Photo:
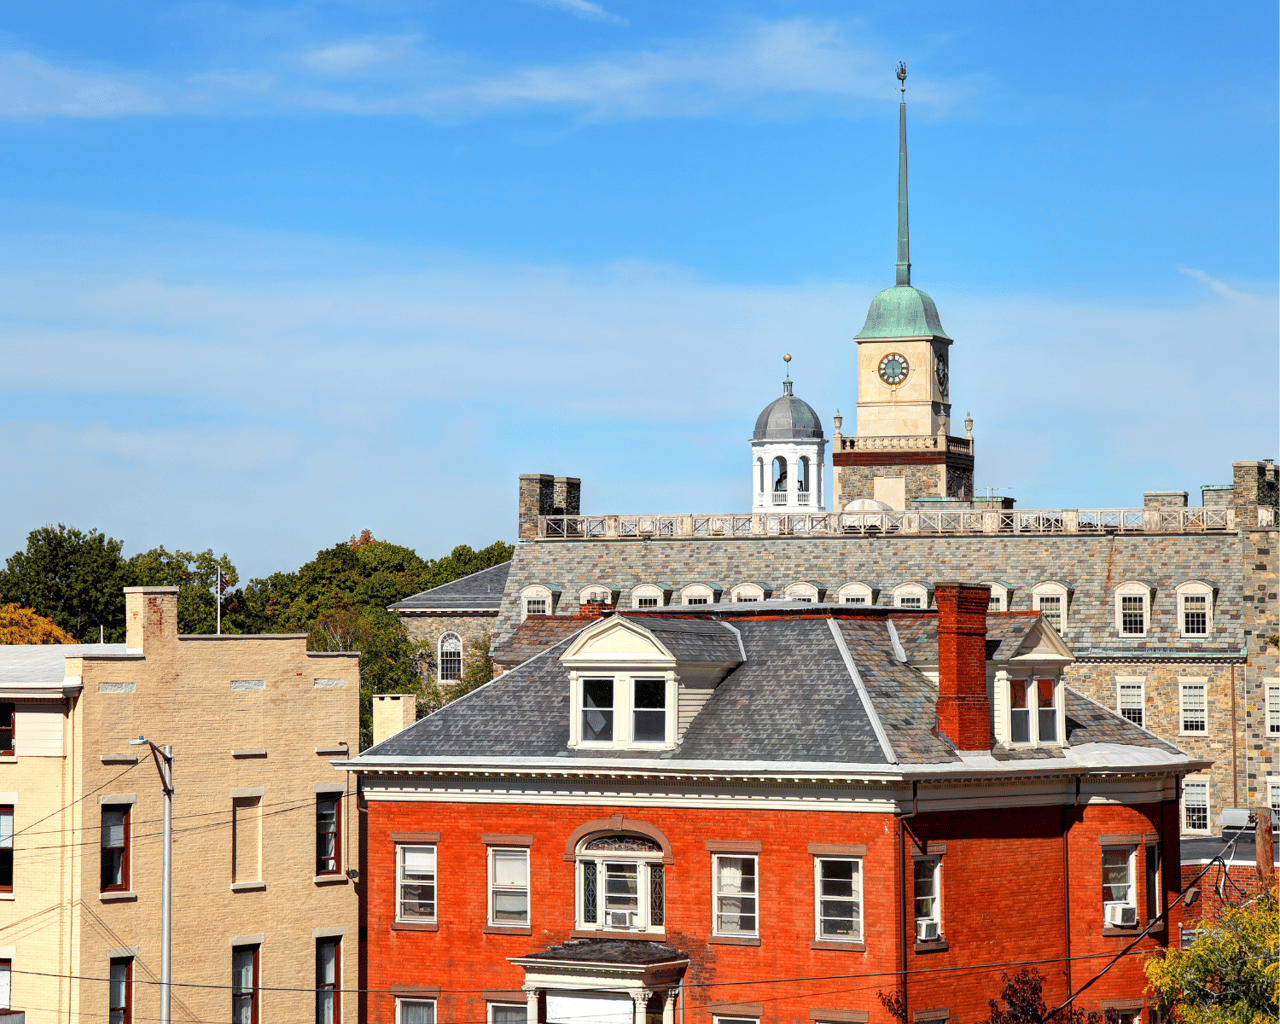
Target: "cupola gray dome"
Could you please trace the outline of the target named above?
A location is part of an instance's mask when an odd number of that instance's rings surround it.
[[[753,434],[753,440],[821,439],[824,435],[819,417],[807,403],[792,394],[792,383],[789,378],[783,382],[783,395],[768,405],[758,416]]]

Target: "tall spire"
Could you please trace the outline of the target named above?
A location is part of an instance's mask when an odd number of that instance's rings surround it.
[[[900,62],[896,74],[899,81],[901,90],[898,189],[898,222],[896,276],[896,285],[909,287],[910,281],[907,172],[906,115],[905,100],[905,81],[907,74],[905,63]]]

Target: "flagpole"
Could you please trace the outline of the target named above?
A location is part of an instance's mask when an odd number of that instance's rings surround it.
[[[222,585],[222,574],[220,565],[217,570],[216,588],[217,596],[217,634],[220,635],[221,629],[221,615]]]

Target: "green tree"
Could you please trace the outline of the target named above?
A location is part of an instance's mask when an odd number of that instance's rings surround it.
[[[123,642],[125,630],[124,587],[135,584],[133,569],[121,555],[122,543],[91,528],[88,533],[62,524],[31,530],[25,551],[18,551],[7,559],[5,571],[0,572],[0,595],[5,601],[21,604],[48,618],[80,641],[97,642],[100,628],[107,642]]]
[[[1170,949],[1147,960],[1144,967],[1150,986],[1159,1001],[1161,1020],[1177,1020],[1187,1024],[1263,1024],[1276,1019],[1280,992],[1280,920],[1277,916],[1277,890],[1274,885],[1269,893],[1258,896],[1244,906],[1226,910],[1188,948]]]
[[[183,634],[212,634],[217,629],[216,585],[220,568],[226,582],[232,585],[239,581],[237,571],[227,555],[215,556],[212,549],[197,553],[175,550],[170,552],[163,545],[133,556],[128,560],[138,585],[155,586],[178,586],[178,631]],[[223,633],[246,633],[242,600],[233,593],[224,595],[222,626]]]
[[[978,1024],[1105,1024],[1116,1024],[1119,1018],[1118,1011],[1108,1010],[1104,1015],[1092,1010],[1086,1013],[1074,1007],[1062,1009],[1046,1020],[1049,1009],[1041,996],[1045,978],[1034,968],[1025,968],[1012,975],[1002,973],[1001,999],[1003,1007],[994,999],[988,1000],[989,1016]],[[878,991],[877,996],[888,1012],[900,1024],[906,1024],[906,1007],[902,992],[898,990],[891,994]]]

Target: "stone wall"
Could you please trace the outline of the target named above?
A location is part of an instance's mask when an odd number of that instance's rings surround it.
[[[835,466],[835,511],[841,510],[851,501],[858,499],[872,499],[874,495],[874,478],[879,477],[904,477],[906,481],[906,493],[909,498],[915,496],[943,496],[943,476],[945,468],[941,463],[920,465],[859,466]]]
[[[462,614],[454,613],[447,614],[413,615],[401,613],[400,617],[411,640],[415,642],[425,642],[424,650],[417,664],[420,672],[433,679],[438,678],[438,654],[440,637],[447,632],[454,632],[460,637],[463,647],[463,669],[466,669],[468,641],[481,635],[492,631],[496,617],[496,612]]]
[[[1188,491],[1150,491],[1144,493],[1143,507],[1148,508],[1181,508],[1188,507]]]
[[[554,477],[548,474],[521,474],[519,480],[518,511],[518,539],[529,540],[537,537],[537,516],[554,515]]]
[[[1244,704],[1241,726],[1244,733],[1249,806],[1266,804],[1266,779],[1280,777],[1280,737],[1267,734],[1266,711],[1266,683],[1280,680],[1280,651],[1269,640],[1280,632],[1277,610],[1277,578],[1280,532],[1274,529],[1245,530],[1242,535],[1244,576],[1244,637],[1248,660],[1242,700]]]

